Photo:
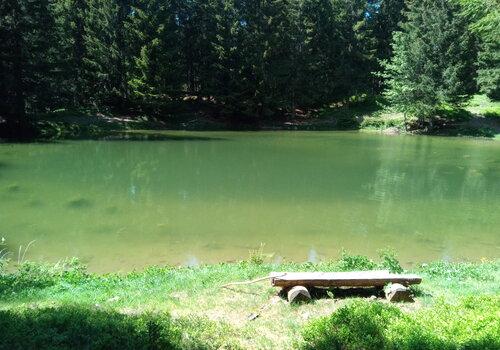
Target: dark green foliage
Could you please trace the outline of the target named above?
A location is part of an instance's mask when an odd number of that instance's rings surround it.
[[[403,269],[398,260],[397,261],[397,256],[395,251],[391,249],[380,250],[379,254],[382,261],[380,262],[381,267],[388,269],[390,272],[395,273],[402,273]]]
[[[100,310],[92,307],[72,306],[63,307],[16,311],[0,311],[0,329],[2,329],[2,335],[0,339],[0,349],[104,349],[178,349],[181,336],[180,329],[174,327],[168,315],[159,315],[127,316],[114,311]]]
[[[384,349],[388,347],[387,341],[384,336],[384,330],[391,319],[401,317],[401,311],[395,307],[391,306],[386,306],[379,302],[365,303],[367,302],[355,301],[346,306],[341,308],[329,317],[318,320],[312,323],[304,330],[303,334],[306,344],[305,348],[318,350],[335,349],[355,350],[356,349]]]
[[[235,121],[294,115],[297,110],[321,107],[334,100],[347,100],[353,95],[376,91],[380,83],[371,73],[378,68],[378,60],[389,55],[383,49],[400,17],[401,3],[385,0],[376,1],[348,0],[267,0],[263,1],[199,0],[180,1],[138,0],[45,0],[41,1],[7,0],[0,4],[0,49],[1,94],[0,117],[16,123],[29,116],[61,108],[90,108],[96,112],[110,108],[123,112],[164,114],[202,112],[214,116],[231,116]]]
[[[21,122],[26,112],[37,112],[57,103],[62,94],[55,78],[60,74],[59,48],[54,45],[57,39],[56,25],[54,18],[54,9],[52,2],[48,0],[33,1],[21,0],[7,0],[0,3],[0,70],[2,78],[0,84],[0,114],[8,117],[14,115]]]
[[[76,259],[63,261],[53,266],[46,265],[29,262],[22,262],[14,272],[9,273],[0,271],[0,294],[15,293],[25,290],[46,288],[54,285],[62,281],[65,283],[74,284],[85,282],[89,277],[84,266],[79,263]]]
[[[367,350],[394,349],[433,349],[437,350],[450,349],[497,349],[500,345],[498,334],[500,327],[500,321],[496,315],[499,311],[499,296],[466,297],[457,304],[449,304],[439,299],[431,308],[424,308],[412,313],[405,313],[398,308],[377,302],[357,301],[352,302],[336,311],[330,316],[313,321],[303,331],[305,349],[363,349]]]
[[[469,24],[479,40],[477,83],[482,91],[493,97],[498,96],[498,13],[493,0],[463,0],[465,12],[453,0],[427,1],[410,1],[407,9],[403,0],[244,0],[240,1],[224,0],[111,0],[6,0],[0,3],[0,125],[4,119],[12,125],[3,134],[10,135],[31,116],[59,109],[92,109],[93,113],[104,111],[162,116],[198,114],[228,118],[235,123],[257,122],[266,118],[280,118],[324,107],[335,101],[347,102],[353,95],[376,94],[387,85],[389,101],[396,107],[419,117],[429,117],[442,103],[458,105],[472,92],[475,72],[476,48],[472,35],[465,30]],[[340,120],[337,128],[356,128],[359,122]],[[386,60],[388,83],[383,79],[381,63]],[[402,32],[395,32],[402,22]],[[33,134],[34,130],[27,128],[26,133]]]
[[[488,95],[491,99],[500,100],[500,39],[500,7],[497,0],[461,0],[465,14],[469,20],[471,30],[476,33],[479,39],[478,68],[477,75],[478,73],[477,81],[480,91]]]
[[[432,116],[441,105],[446,104],[457,106],[467,100],[475,88],[474,83],[475,42],[473,37],[468,30],[468,23],[462,15],[460,7],[454,0],[424,0],[422,1],[410,1],[406,13],[406,20],[402,26],[401,31],[394,34],[393,43],[394,56],[386,65],[387,87],[386,96],[391,104],[398,110],[421,119]]]
[[[377,264],[367,257],[360,255],[351,255],[346,251],[342,249],[341,257],[338,262],[339,269],[342,271],[365,270],[372,270],[377,268]]]
[[[161,349],[236,349],[241,341],[246,347],[257,348],[261,341],[253,338],[251,323],[242,333],[242,328],[193,316],[188,318],[171,318],[163,310],[174,309],[177,315],[184,315],[190,309],[202,314],[216,310],[224,315],[224,309],[215,308],[205,301],[221,298],[238,310],[252,310],[256,305],[267,304],[275,291],[265,283],[252,286],[258,295],[246,294],[234,301],[236,291],[221,290],[220,286],[229,282],[250,280],[264,276],[277,269],[277,265],[258,260],[185,268],[154,267],[126,274],[110,274],[102,275],[86,273],[82,266],[75,263],[50,267],[29,263],[1,274],[0,349],[71,349],[80,348],[103,349]],[[313,320],[304,330],[304,348],[316,349],[497,349],[499,321],[498,273],[500,265],[497,260],[478,264],[438,262],[421,267],[415,271],[422,275],[424,281],[418,290],[418,304],[408,313],[402,305],[395,307],[376,302],[352,301],[329,317]],[[392,254],[385,253],[383,260],[375,265],[371,260],[357,256],[350,256],[344,252],[340,260],[312,264],[284,263],[278,267],[283,271],[338,271],[347,269],[382,268],[389,265],[399,266]],[[269,312],[262,316],[283,325],[277,334],[298,331],[296,325],[297,309],[290,309],[285,305],[273,305],[283,311],[274,316]],[[470,297],[457,299],[460,295],[475,295]],[[446,295],[447,302],[437,296]],[[321,308],[324,303],[320,302],[315,307]]]

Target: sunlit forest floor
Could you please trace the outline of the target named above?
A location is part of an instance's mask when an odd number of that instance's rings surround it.
[[[277,118],[267,118],[261,119],[237,116],[236,117],[220,116],[192,105],[187,105],[175,113],[151,114],[135,111],[126,114],[109,111],[96,112],[90,111],[59,110],[35,116],[33,120],[40,134],[40,138],[49,139],[80,138],[101,138],[117,132],[126,132],[132,130],[153,130],[172,129],[195,130],[360,130],[390,134],[399,134],[406,133],[451,136],[465,136],[498,138],[500,134],[500,102],[491,101],[485,95],[476,95],[462,109],[453,109],[443,105],[435,117],[429,120],[421,121],[410,118],[405,118],[403,114],[394,112],[386,108],[382,98],[366,96],[354,97],[348,101],[339,102],[318,110],[306,111],[297,110],[294,115],[287,115]]]
[[[422,284],[413,288],[416,302],[389,305],[380,291],[369,290],[360,294],[336,290],[319,295],[310,303],[290,305],[267,280],[247,285],[222,288],[225,283],[250,280],[268,275],[272,271],[341,271],[383,268],[401,272],[401,267],[392,254],[383,254],[379,263],[361,256],[354,256],[343,253],[341,260],[316,263],[285,263],[278,265],[267,263],[264,255],[254,255],[248,261],[186,268],[152,267],[140,272],[100,275],[90,273],[76,261],[69,261],[52,266],[26,262],[0,273],[0,349],[52,348],[186,349],[288,349],[293,348],[386,349],[498,349],[500,345],[500,261],[485,261],[474,263],[435,262],[421,265],[413,271],[423,277]]]

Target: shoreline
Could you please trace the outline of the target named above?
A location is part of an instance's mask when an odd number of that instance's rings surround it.
[[[294,116],[288,115],[279,117],[258,119],[249,117],[243,118],[231,118],[231,116],[214,116],[207,112],[200,111],[182,112],[153,116],[135,111],[126,114],[109,111],[105,113],[80,110],[68,110],[64,109],[29,117],[23,125],[19,124],[10,126],[0,118],[0,139],[8,140],[41,141],[49,141],[67,139],[98,139],[125,132],[142,130],[155,131],[307,131],[359,131],[395,135],[404,134],[415,135],[459,137],[476,137],[494,139],[500,139],[500,102],[489,101],[485,96],[479,95],[473,97],[468,105],[460,109],[442,108],[434,118],[424,121],[413,119],[406,119],[402,114],[385,110],[375,97],[344,105],[332,105],[308,113],[302,112]]]
[[[316,263],[285,263],[278,265],[266,262],[265,257],[256,255],[245,261],[193,267],[152,267],[124,274],[90,274],[76,259],[52,265],[25,262],[14,271],[0,273],[0,325],[9,324],[17,337],[38,346],[63,346],[43,337],[44,333],[57,334],[67,347],[78,347],[98,341],[109,346],[108,332],[117,333],[116,341],[126,349],[126,344],[134,344],[134,348],[144,348],[150,339],[172,345],[159,348],[188,349],[195,348],[262,349],[285,348],[306,349],[319,348],[324,337],[331,337],[329,327],[336,327],[337,322],[351,324],[348,337],[337,340],[346,347],[358,332],[372,332],[367,323],[357,323],[371,317],[374,311],[377,315],[392,314],[389,319],[373,319],[374,324],[390,329],[404,325],[407,330],[397,340],[394,333],[376,333],[375,340],[387,343],[403,341],[407,343],[406,349],[418,349],[422,344],[412,344],[413,334],[423,332],[421,341],[433,341],[436,336],[455,348],[475,343],[493,348],[498,342],[492,333],[500,324],[499,314],[500,296],[500,259],[473,263],[462,262],[454,263],[440,261],[425,263],[409,271],[422,276],[422,284],[412,289],[415,297],[415,303],[390,304],[381,296],[372,297],[376,293],[344,295],[335,289],[329,294],[305,304],[291,305],[266,281],[244,286],[221,288],[226,283],[250,280],[266,276],[272,271],[347,271],[385,268],[400,273],[402,269],[393,252],[385,252],[378,261],[345,252],[339,260]],[[462,322],[483,331],[454,334],[452,330]],[[74,332],[69,324],[80,324],[78,331],[88,337],[83,340],[70,335]],[[160,333],[150,333],[151,329],[140,330],[143,324],[155,325]],[[32,328],[21,329],[28,321]],[[30,331],[34,333],[22,337],[18,336]],[[121,326],[128,330],[123,334],[120,330]],[[57,326],[63,320],[66,327]],[[257,315],[252,321],[250,315]],[[376,348],[364,345],[368,349]]]

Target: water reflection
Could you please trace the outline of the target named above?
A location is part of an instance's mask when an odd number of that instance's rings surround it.
[[[183,265],[187,267],[196,267],[200,265],[200,262],[198,258],[193,255],[189,255],[185,261]]]
[[[297,261],[316,261],[337,256],[342,246],[353,253],[375,255],[378,249],[391,246],[397,250],[403,261],[418,261],[441,258],[444,253],[452,258],[494,257],[498,256],[500,217],[500,143],[449,139],[413,137],[386,137],[348,133],[321,133],[206,133],[206,140],[189,139],[172,142],[72,142],[42,145],[10,145],[16,150],[7,154],[0,151],[0,167],[3,181],[0,187],[0,233],[13,241],[37,240],[38,246],[31,257],[57,260],[69,256],[93,256],[90,267],[99,270],[126,269],[160,262],[194,264],[210,262],[247,259],[249,249],[265,241],[267,250]],[[231,142],[209,142],[213,138]],[[195,252],[188,258],[181,252]]]
[[[308,253],[307,262],[315,263],[319,262],[318,254],[314,248],[311,248]]]

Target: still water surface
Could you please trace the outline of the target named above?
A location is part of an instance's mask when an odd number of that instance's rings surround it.
[[[37,240],[26,255],[28,259],[55,261],[65,257],[78,256],[94,271],[125,271],[153,264],[195,264],[244,259],[263,242],[265,252],[274,254],[271,260],[315,261],[337,257],[341,249],[376,257],[378,249],[390,246],[398,251],[401,261],[407,266],[432,259],[473,260],[500,257],[500,142],[470,139],[404,136],[393,137],[350,132],[205,132],[201,133],[167,132],[148,141],[72,141],[47,144],[0,144],[0,239],[4,236],[15,261],[18,246]]]

